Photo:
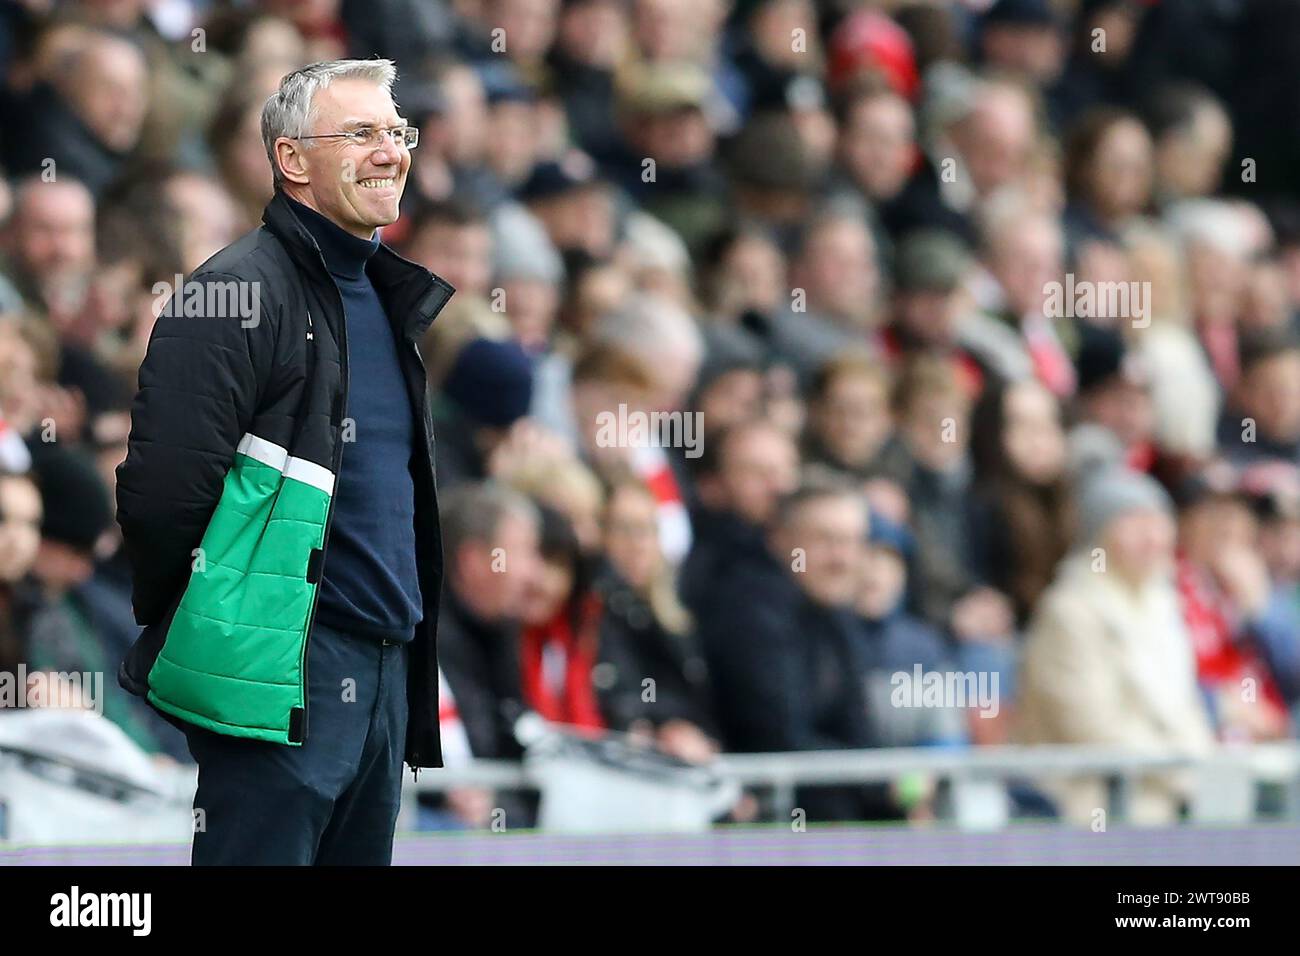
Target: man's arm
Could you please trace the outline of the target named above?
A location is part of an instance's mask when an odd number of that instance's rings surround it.
[[[158,623],[187,582],[193,557],[220,496],[223,482],[242,434],[248,430],[269,370],[271,357],[271,317],[264,306],[255,321],[238,316],[184,315],[179,295],[171,301],[176,314],[163,313],[156,322],[139,375],[139,390],[134,400],[127,458],[117,469],[117,517],[133,572],[133,607],[138,624]],[[194,284],[242,282],[232,276],[211,274],[189,279],[184,291],[194,297]],[[228,295],[203,296],[203,302],[229,302]]]

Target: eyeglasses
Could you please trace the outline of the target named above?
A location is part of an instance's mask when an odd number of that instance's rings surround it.
[[[362,127],[352,131],[336,133],[297,137],[301,140],[328,138],[343,138],[358,146],[374,149],[380,148],[386,135],[392,137],[394,143],[408,149],[415,149],[419,141],[419,128],[412,126],[400,126],[391,128],[382,128]]]

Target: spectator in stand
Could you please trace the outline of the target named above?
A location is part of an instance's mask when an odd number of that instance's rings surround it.
[[[1073,537],[1073,499],[1066,472],[1066,445],[1061,408],[1055,397],[1036,380],[1027,379],[1016,382],[989,382],[972,412],[971,425],[974,486],[971,498],[972,555],[977,576],[1012,600],[1018,626],[1023,627],[1051,580],[1052,572],[1066,554]]]
[[[797,311],[804,313],[803,321],[816,327],[823,325],[860,340],[864,334],[875,329],[879,322],[881,282],[877,248],[863,220],[855,214],[832,210],[809,223],[798,251],[791,263],[791,281],[794,287],[803,290],[805,300]]]
[[[1039,134],[1035,91],[1015,81],[998,79],[972,83],[964,93],[959,111],[936,135],[928,153],[942,170],[946,166],[951,172],[939,176],[939,191],[946,205],[964,216],[975,214],[1003,187],[1020,184],[1027,180]]]
[[[764,536],[782,497],[796,489],[799,477],[799,452],[791,437],[775,425],[762,419],[740,424],[710,438],[699,461],[696,481],[698,508],[691,517],[696,540],[682,567],[680,589],[685,605],[699,617],[715,602],[717,584],[737,573],[738,568],[764,551]]]
[[[1232,395],[1233,400],[1220,422],[1219,443],[1231,460],[1242,465],[1273,461],[1295,465],[1300,464],[1300,338],[1288,329],[1274,329],[1255,334],[1243,342],[1241,380]]]
[[[1084,0],[1073,23],[1071,47],[1061,80],[1049,91],[1050,111],[1054,126],[1058,129],[1090,107],[1107,104],[1120,105],[1131,99],[1128,88],[1132,85],[1130,63],[1143,10],[1126,0]],[[1105,37],[1104,49],[1098,49],[1098,37]]]
[[[555,42],[549,58],[557,90],[564,104],[568,123],[578,146],[593,155],[603,155],[615,148],[617,134],[609,128],[608,119],[615,111],[615,72],[629,50],[628,10],[616,0],[578,0],[562,4]]]
[[[836,146],[836,185],[834,195],[855,198],[871,204],[877,211],[880,227],[892,240],[915,227],[940,221],[944,213],[935,192],[923,188],[923,181],[914,175],[918,162],[915,121],[910,103],[882,82],[859,82],[841,94],[837,101],[838,139]]]
[[[42,502],[40,493],[32,479],[26,475],[0,471],[0,673],[15,673],[19,664],[28,660],[27,636],[29,629],[28,617],[38,604],[24,581],[36,558],[41,538]]]
[[[419,159],[412,158],[411,179],[417,195],[428,202],[456,197],[468,199],[489,209],[506,199],[507,190],[486,165],[487,105],[484,83],[477,71],[468,64],[453,60],[444,63],[434,70],[421,128],[430,141],[431,149],[421,148]]]
[[[991,280],[983,307],[1019,337],[1031,361],[1034,375],[1059,397],[1069,397],[1075,389],[1076,377],[1072,361],[1073,335],[1065,316],[1052,314],[1047,298],[1052,284],[1064,281],[1064,239],[1058,220],[1033,210],[1022,196],[1009,195],[986,211],[982,233],[982,261]]]
[[[264,91],[244,85],[236,85],[231,87],[215,113],[208,130],[207,137],[218,175],[237,206],[244,229],[253,229],[260,221],[261,213],[273,195],[272,175],[265,161],[265,149],[261,139],[260,126],[261,109],[266,97],[275,87]]]
[[[979,21],[979,52],[984,63],[998,71],[1014,75],[1040,88],[1049,88],[1061,72],[1064,46],[1060,20],[1048,0],[997,0]]]
[[[561,304],[560,325],[554,345],[562,345],[570,352],[577,347],[577,340],[590,333],[602,316],[616,312],[623,306],[632,290],[631,277],[616,262],[574,255],[566,269],[567,288],[565,300]]]
[[[987,370],[1006,377],[1020,377],[1032,373],[1031,363],[1018,334],[1003,323],[974,309],[963,284],[971,271],[971,261],[963,243],[952,234],[927,228],[907,234],[895,249],[892,321],[881,337],[886,354],[894,365],[920,353],[950,357],[972,397],[978,394]]]
[[[4,272],[23,297],[26,308],[45,314],[60,332],[73,332],[96,264],[94,199],[84,185],[73,177],[66,175],[52,182],[45,182],[36,177],[25,179],[15,193],[14,213],[6,231]],[[20,303],[10,303],[8,308],[17,308]]]
[[[694,386],[704,354],[704,344],[694,318],[679,305],[656,293],[629,297],[618,312],[605,317],[592,331],[593,340],[610,344],[645,360],[653,381],[653,390],[649,396],[653,409],[669,411],[682,408]]]
[[[483,10],[488,22],[499,26],[513,40],[509,45],[508,55],[515,65],[527,75],[538,74],[543,68],[543,59],[554,40],[560,3],[556,0],[488,0]]]
[[[1213,458],[1222,397],[1210,363],[1192,325],[1186,285],[1186,263],[1175,241],[1163,228],[1152,223],[1127,230],[1125,240],[1135,281],[1146,283],[1150,291],[1149,326],[1135,330],[1129,341],[1139,351],[1151,377],[1151,397],[1155,419],[1154,429],[1158,446],[1168,455],[1197,463]]]
[[[891,397],[900,439],[886,466],[886,473],[905,489],[913,511],[913,531],[917,541],[917,560],[913,599],[922,616],[934,626],[949,629],[956,604],[976,586],[971,567],[965,512],[971,477],[968,454],[970,402],[950,363],[930,357],[919,357],[904,368]],[[985,638],[996,638],[1001,634],[989,633]]]
[[[778,314],[790,304],[786,281],[786,262],[782,252],[766,230],[752,224],[746,224],[720,234],[702,256],[699,294],[710,320],[703,325],[703,333],[711,350],[752,350],[760,360],[769,356],[774,344],[775,325]]]
[[[830,31],[828,77],[832,89],[840,90],[865,77],[879,77],[884,79],[893,90],[913,101],[919,93],[918,61],[910,34],[895,22],[877,10],[859,9],[845,15]]]
[[[519,650],[519,627],[539,570],[539,517],[535,505],[523,495],[492,482],[466,483],[442,493],[440,503],[443,543],[447,572],[438,625],[440,670],[453,697],[456,713],[475,758],[509,759],[519,757],[523,749],[514,734],[514,724],[524,711]],[[447,806],[458,819],[471,826],[486,827],[493,806],[506,808],[508,818],[525,822],[532,815],[529,803],[500,795],[494,801],[482,799],[482,794],[472,787],[459,796],[450,793]]]
[[[651,408],[656,379],[645,358],[617,344],[589,341],[573,361],[567,390],[561,394],[558,407],[541,417],[544,424],[561,435],[569,437],[581,456],[598,474],[627,471],[627,449],[598,442],[598,424],[600,412],[618,409],[620,404],[626,404],[629,410],[645,410]]]
[[[1268,567],[1273,590],[1272,601],[1278,619],[1288,623],[1275,631],[1280,640],[1261,649],[1290,711],[1293,731],[1300,719],[1300,489],[1296,484],[1297,473],[1292,471],[1289,482],[1280,480],[1270,486],[1266,484],[1255,492],[1253,502],[1259,525],[1259,550]]]
[[[674,228],[689,245],[696,248],[726,223],[726,199],[727,182],[717,162],[715,131],[705,110],[710,94],[711,81],[705,69],[689,63],[651,62],[629,69],[619,84],[615,116],[623,141],[613,154],[599,158],[607,175],[648,212]]]
[[[720,432],[735,425],[762,416],[772,390],[769,386],[770,378],[750,350],[741,349],[729,356],[722,348],[714,348],[712,360],[701,369],[690,405],[697,410],[711,429]]]
[[[239,221],[239,213],[231,197],[218,181],[202,174],[184,171],[174,171],[164,177],[162,186],[169,213],[175,216],[182,272],[188,274],[217,252],[237,239],[244,231]]]
[[[482,479],[492,473],[493,456],[502,454],[517,431],[511,429],[527,415],[532,394],[532,369],[530,359],[517,343],[480,337],[466,343],[457,355],[443,384],[444,401],[435,409],[434,418],[438,430],[437,467],[439,481],[448,484]]]
[[[1135,114],[1111,108],[1098,108],[1082,117],[1071,131],[1066,145],[1065,180],[1070,204],[1066,214],[1067,229],[1073,244],[1090,238],[1115,239],[1132,218],[1143,213],[1150,202],[1153,179],[1153,161],[1150,135]]]
[[[518,626],[538,571],[539,521],[536,508],[525,496],[492,482],[463,484],[446,492],[442,518],[448,589],[439,626],[440,664],[451,688],[476,757],[502,757],[520,752],[513,735],[513,722],[520,708]]]
[[[1081,426],[1101,426],[1111,433],[1121,445],[1126,463],[1137,470],[1150,471],[1156,467],[1158,450],[1153,441],[1155,423],[1149,376],[1141,354],[1129,348],[1118,331],[1091,327],[1083,335],[1077,362],[1078,389],[1074,403],[1077,433]]]
[[[582,153],[572,152],[557,160],[546,159],[536,164],[516,191],[519,200],[542,223],[550,240],[562,255],[581,251],[598,258],[608,257],[613,251],[615,239],[615,220],[611,194],[591,158]]]
[[[481,65],[479,72],[485,83],[488,107],[485,161],[488,167],[507,189],[514,190],[528,177],[544,149],[544,122],[539,103],[538,91],[509,63],[493,62]]]
[[[458,298],[478,297],[486,299],[491,295],[492,236],[487,218],[480,209],[468,200],[455,198],[440,202],[431,203],[418,213],[410,227],[403,249],[406,256],[446,279],[456,288]]]
[[[1117,747],[1140,753],[1207,754],[1214,737],[1197,685],[1195,655],[1172,577],[1175,537],[1172,505],[1166,492],[1151,478],[1119,467],[1091,475],[1080,492],[1078,548],[1059,566],[1056,578],[1036,610],[1024,652],[1018,725],[1023,743],[1088,744]],[[1137,824],[1165,824],[1178,820],[1189,794],[1189,780],[1173,772],[1144,775],[1130,793],[1127,818]],[[1106,806],[1103,782],[1094,778],[1073,778],[1050,788],[1067,820],[1084,825],[1095,822],[1097,809]]]
[[[1220,199],[1189,199],[1172,204],[1165,210],[1164,217],[1181,243],[1187,260],[1189,292],[1192,321],[1221,388],[1229,394],[1234,389],[1241,371],[1238,324],[1250,277],[1250,261],[1259,251],[1249,225],[1238,209]]]
[[[643,395],[644,405],[636,405],[637,393],[626,403],[630,414],[657,415],[681,415],[695,385],[704,355],[704,341],[692,316],[678,304],[659,294],[630,295],[619,311],[604,318],[594,330],[591,337],[641,361],[650,381],[650,389]],[[703,432],[690,436],[685,430],[685,418],[679,437],[663,440],[663,433],[646,441],[608,441],[598,424],[602,417],[621,415],[624,398],[620,395],[582,422],[588,447],[606,445],[604,452],[592,455],[594,460],[605,462],[606,479],[629,470],[651,486],[660,504],[661,542],[671,561],[678,564],[690,550],[692,535],[684,486],[689,455],[702,454]]]
[[[665,752],[691,762],[706,762],[718,752],[717,734],[710,697],[707,668],[695,638],[694,624],[675,593],[672,570],[659,543],[655,497],[640,481],[624,480],[612,488],[605,517],[606,563],[595,584],[602,603],[597,681],[601,709],[610,727],[644,736]]]
[[[104,600],[104,590],[94,582],[96,553],[112,521],[112,504],[91,460],[79,452],[53,444],[40,446],[33,469],[41,490],[43,505],[40,543],[32,568],[37,607],[28,618],[25,657],[29,669],[56,672],[104,674],[102,713],[148,754],[167,754],[179,760],[188,760],[186,741],[176,726],[116,684],[116,663],[124,653],[122,637],[127,645],[137,634],[128,603]]]
[[[1154,179],[1157,202],[1162,204],[1183,199],[1205,197],[1218,192],[1226,162],[1231,156],[1233,132],[1231,120],[1218,99],[1209,91],[1190,82],[1162,84],[1144,103],[1143,117],[1154,143]]]
[[[562,455],[532,455],[511,470],[506,480],[515,489],[527,495],[544,508],[557,512],[567,520],[586,559],[591,560],[600,554],[602,541],[601,523],[607,494],[596,474],[580,460],[566,452]]]
[[[781,101],[755,115],[726,146],[726,163],[734,208],[740,217],[758,222],[771,233],[783,251],[791,252],[799,246],[801,232],[806,223],[817,215],[817,192],[828,172],[833,143],[823,138],[825,114],[819,88],[813,84],[806,102],[801,102],[799,91],[806,81],[792,80],[792,102]]]
[[[805,460],[825,465],[863,482],[879,476],[881,455],[894,432],[890,403],[892,380],[884,365],[872,354],[864,350],[846,351],[824,364],[813,378],[808,396],[808,418],[803,451]]]
[[[1294,640],[1288,610],[1276,600],[1268,567],[1259,549],[1258,521],[1246,497],[1234,486],[1235,476],[1210,469],[1204,476],[1190,478],[1180,487],[1177,580],[1186,624],[1193,643],[1199,680],[1220,739],[1236,741],[1270,740],[1285,736],[1290,730],[1287,703],[1267,662],[1266,648],[1286,649]]]
[[[33,320],[24,321],[15,313],[0,315],[0,419],[5,423],[0,435],[0,466],[6,470],[23,471],[30,467],[30,456],[24,443],[40,425],[51,398],[57,401],[58,396],[42,378],[41,359],[31,339],[49,331]]]
[[[732,750],[764,752],[858,748],[876,745],[868,718],[857,622],[853,607],[858,591],[868,519],[864,498],[848,486],[828,481],[802,486],[783,500],[765,549],[754,554],[718,587],[716,600],[700,619],[701,636],[718,704],[724,742]],[[809,787],[796,796],[811,820],[857,819],[899,815],[900,809],[877,787]]]
[[[540,508],[539,567],[529,581],[523,607],[519,649],[523,703],[548,721],[582,732],[600,732],[606,725],[597,702],[593,678],[599,635],[601,602],[590,588],[590,571],[571,526],[560,513],[546,507]]]
[[[962,714],[950,704],[938,707],[915,708],[895,706],[896,674],[912,675],[918,665],[924,673],[953,671],[952,655],[942,635],[907,610],[908,566],[914,555],[914,540],[906,528],[873,513],[855,607],[863,623],[859,631],[860,653],[866,687],[866,700],[876,742],[880,746],[919,746],[963,744],[968,740]]]
[[[783,93],[797,79],[814,80],[822,67],[823,55],[819,36],[814,32],[810,34],[803,26],[815,18],[816,13],[810,0],[759,0],[740,12],[735,63],[747,83],[746,107],[751,110]],[[797,29],[805,29],[805,43],[800,47],[791,42]]]
[[[58,176],[70,175],[83,182],[92,193],[99,196],[122,172],[130,154],[139,142],[149,101],[147,63],[138,45],[118,34],[99,30],[89,31],[66,52],[67,59],[49,76],[49,83],[38,86],[23,105],[31,126],[24,135],[6,138],[5,166],[14,174],[57,172]]]

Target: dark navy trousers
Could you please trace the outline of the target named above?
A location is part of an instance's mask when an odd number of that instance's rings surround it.
[[[186,724],[188,747],[199,766],[192,865],[390,865],[400,794],[407,720],[408,645],[351,636],[316,623],[308,645],[308,722],[306,740],[300,747],[235,737]]]

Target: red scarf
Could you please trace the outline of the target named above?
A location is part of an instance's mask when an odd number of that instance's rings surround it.
[[[594,594],[584,600],[579,616],[581,629],[575,633],[568,604],[547,624],[528,627],[522,632],[520,651],[522,692],[526,704],[547,720],[590,730],[601,730],[605,728],[591,680],[592,670],[596,663],[596,627],[599,619],[600,601]]]
[[[1286,704],[1267,665],[1253,649],[1236,640],[1232,622],[1235,617],[1230,602],[1207,573],[1197,568],[1184,558],[1180,558],[1177,565],[1177,584],[1182,603],[1184,616],[1195,651],[1198,677],[1203,686],[1217,689],[1229,685],[1239,686],[1244,677],[1253,678],[1260,691],[1259,703],[1285,714]]]

